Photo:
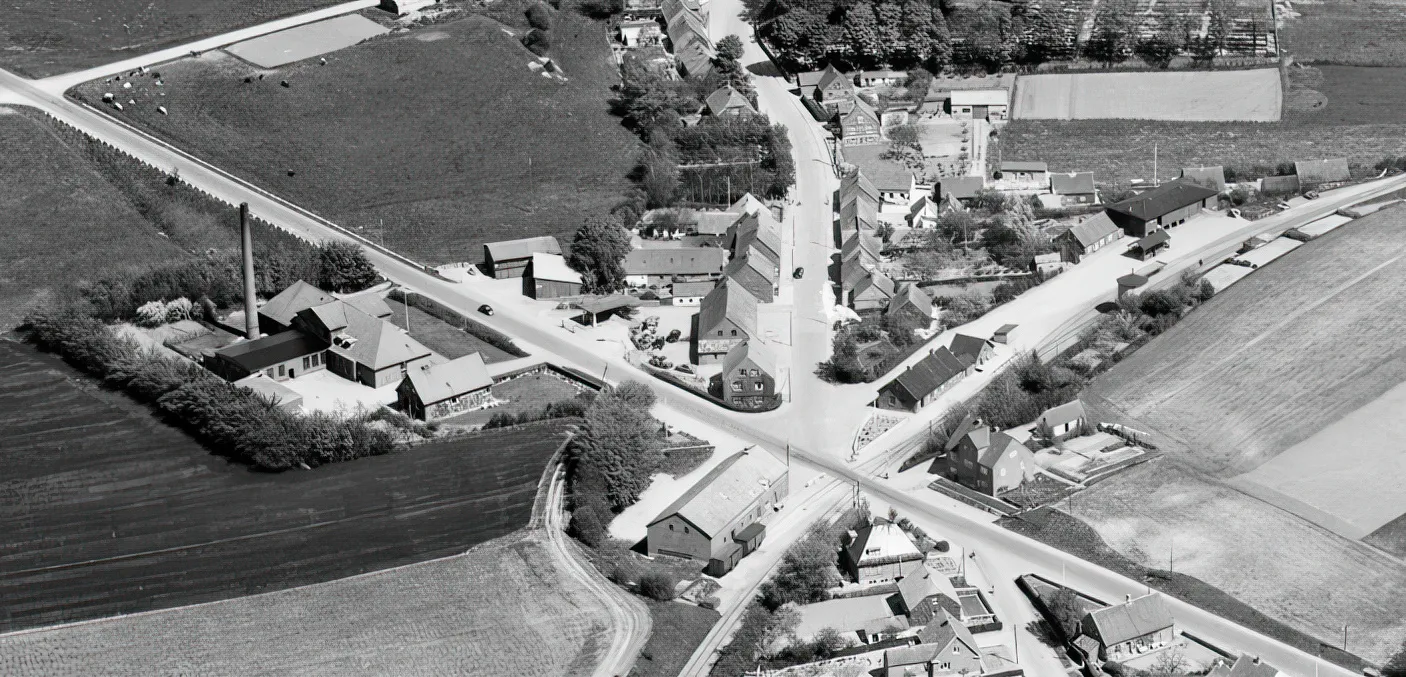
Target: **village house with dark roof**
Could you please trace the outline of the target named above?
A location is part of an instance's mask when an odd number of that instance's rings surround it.
[[[704,107],[708,114],[714,117],[734,117],[757,114],[756,110],[746,97],[729,85],[727,85],[713,92],[706,98]]]
[[[842,145],[846,147],[881,143],[882,139],[880,118],[872,106],[857,96],[853,101],[848,112],[841,114],[839,120],[839,135]]]
[[[1069,230],[1055,238],[1055,244],[1059,246],[1064,260],[1075,263],[1079,262],[1083,257],[1099,250],[1123,237],[1122,229],[1108,216],[1107,212],[1101,212],[1085,218],[1072,226]]]
[[[881,387],[874,406],[885,409],[915,412],[934,401],[939,395],[966,375],[966,366],[945,346],[932,350],[929,354],[910,366],[888,383]]]
[[[633,287],[667,284],[673,282],[700,282],[721,279],[727,259],[727,251],[718,247],[670,247],[637,249],[628,253],[623,263],[626,284]]]
[[[858,258],[863,262],[872,265],[876,265],[881,262],[882,242],[872,234],[862,231],[857,231],[850,234],[844,241],[841,247],[841,259],[842,263]]]
[[[406,371],[429,361],[443,359],[391,323],[370,315],[342,300],[299,311],[294,321],[295,328],[329,345],[325,361],[327,369],[345,378],[373,388],[378,388],[399,383]]]
[[[1204,210],[1214,208],[1219,200],[1217,192],[1183,179],[1177,179],[1109,206],[1105,212],[1128,236],[1143,238],[1159,230],[1179,225]]]
[[[293,319],[299,311],[336,300],[332,295],[302,280],[298,280],[274,296],[258,308],[260,327],[263,332],[271,335],[286,331],[292,327]]]
[[[828,65],[824,70],[798,74],[797,81],[801,95],[811,100],[833,115],[848,113],[856,98],[856,94],[853,79],[842,73],[832,65]]]
[[[948,576],[933,570],[925,564],[917,569],[908,573],[897,582],[898,592],[898,605],[907,617],[911,627],[919,627],[927,625],[944,612],[960,618],[961,607],[956,590]]]
[[[1095,610],[1085,615],[1080,624],[1081,635],[1092,638],[1098,645],[1098,659],[1106,661],[1121,661],[1171,644],[1176,636],[1174,620],[1159,593],[1151,593],[1116,605]]]
[[[723,400],[736,409],[753,410],[766,408],[773,404],[778,393],[776,379],[779,374],[778,364],[773,351],[756,339],[749,339],[734,346],[727,354],[723,361],[723,368],[719,376]]]
[[[1050,181],[1048,165],[1045,161],[1024,161],[1013,160],[1000,162],[999,169],[1001,176],[1000,181],[1006,183],[1028,185],[1043,187],[1048,186]]]
[[[869,271],[868,275],[860,278],[850,291],[848,297],[848,305],[857,312],[885,310],[896,291],[894,282],[880,271]]]
[[[1050,189],[1053,194],[1059,196],[1063,205],[1096,204],[1098,200],[1093,172],[1080,172],[1067,174],[1060,173],[1050,174]]]
[[[697,328],[694,336],[695,348],[699,364],[711,364],[720,362],[733,347],[755,335],[757,331],[757,299],[736,282],[725,280],[706,295],[700,305]]]
[[[840,205],[862,196],[877,206],[880,201],[880,196],[878,190],[868,178],[864,176],[863,171],[857,171],[851,175],[841,180],[841,186],[839,191]]]
[[[782,247],[782,239],[778,225],[767,210],[761,210],[740,218],[731,230],[729,249],[733,257],[739,256],[749,248],[755,246],[779,269]]]
[[[407,371],[397,389],[397,408],[414,418],[424,421],[432,421],[483,408],[492,401],[491,388],[493,382],[480,353],[472,353],[437,365],[426,363]]]
[[[747,290],[760,303],[772,303],[779,291],[777,267],[756,247],[752,246],[728,263],[723,274],[725,278]]]
[[[920,631],[918,637],[920,644],[889,649],[884,651],[882,677],[927,677],[933,675],[976,675],[984,672],[980,650],[969,629],[950,614],[945,611]]]
[[[760,545],[765,535],[765,520],[789,493],[787,467],[764,449],[752,447],[726,458],[665,509],[648,525],[646,547],[649,556],[665,555],[706,562],[708,575],[722,576]]]
[[[935,315],[930,297],[922,289],[911,283],[902,284],[898,291],[891,300],[885,312],[887,316],[897,318],[911,325],[917,329],[926,329],[931,325]]]
[[[539,252],[559,255],[563,252],[556,238],[551,236],[543,236],[488,243],[483,245],[485,267],[490,275],[499,279],[524,276],[533,253]]]
[[[1191,167],[1181,168],[1179,178],[1212,190],[1221,193],[1225,191],[1226,187],[1225,175],[1223,166],[1207,166],[1203,167]]]
[[[1170,245],[1170,234],[1165,230],[1157,230],[1133,243],[1129,249],[1131,255],[1140,260],[1145,261],[1153,257],[1163,249]]]
[[[970,414],[962,420],[945,445],[946,457],[937,459],[931,469],[966,487],[994,497],[1006,491],[1017,488],[1027,480],[1034,479],[1037,468],[1034,457],[1030,450],[1009,435],[984,425],[980,419]]]
[[[865,199],[853,199],[843,204],[840,212],[839,223],[841,232],[860,231],[872,231],[876,229],[878,224],[878,204]]]
[[[841,550],[841,565],[852,580],[862,585],[891,582],[896,581],[921,570],[926,559],[906,533],[898,525],[882,519],[876,519],[872,524],[846,535],[848,541]]]
[[[940,199],[954,199],[965,205],[975,198],[980,190],[984,187],[984,178],[977,176],[961,176],[957,177],[944,177],[938,180],[937,194]]]
[[[994,352],[994,345],[990,340],[958,333],[952,339],[950,349],[953,355],[968,369],[968,373],[980,367],[990,360]]]
[[[248,341],[240,341],[215,351],[204,359],[203,365],[212,372],[229,381],[236,381],[261,372],[274,381],[284,381],[300,375],[324,369],[326,364],[327,343],[300,331],[290,330]]]
[[[1283,673],[1273,666],[1263,661],[1257,656],[1252,656],[1245,654],[1241,654],[1232,664],[1223,658],[1217,659],[1207,677],[1287,677],[1286,673]]]

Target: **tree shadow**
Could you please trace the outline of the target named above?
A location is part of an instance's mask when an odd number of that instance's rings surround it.
[[[784,78],[785,74],[770,60],[766,60],[745,66],[747,70],[754,75],[761,77],[773,77]]]

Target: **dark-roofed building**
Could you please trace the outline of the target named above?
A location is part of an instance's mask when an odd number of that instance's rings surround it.
[[[826,109],[831,115],[847,113],[856,98],[855,89],[852,78],[838,71],[833,65],[829,65],[824,70],[799,74],[797,79],[801,91],[801,95],[810,99]]]
[[[326,367],[327,343],[298,330],[289,330],[250,341],[241,341],[216,351],[203,362],[207,369],[229,381],[236,381],[259,372],[276,381],[287,380],[308,372],[321,370]]]
[[[729,85],[727,85],[711,93],[705,101],[705,108],[709,115],[716,117],[734,117],[758,113],[746,97]]]
[[[844,161],[854,164],[873,185],[879,194],[880,202],[897,205],[905,209],[909,206],[916,189],[916,179],[912,171],[904,165],[884,157],[888,147],[882,145],[866,145],[842,148]]]
[[[535,299],[551,299],[581,295],[584,285],[583,278],[578,272],[570,268],[561,255],[537,252],[533,254],[527,273],[523,278],[525,295]]]
[[[842,180],[839,192],[840,204],[844,204],[861,196],[871,201],[876,205],[880,202],[880,194],[872,182],[860,170]]]
[[[966,627],[949,613],[943,612],[920,631],[918,636],[920,644],[885,650],[882,677],[931,677],[937,675],[975,675],[983,672],[981,654],[974,638]]]
[[[1126,294],[1144,286],[1148,281],[1148,277],[1134,273],[1121,276],[1117,279],[1117,297],[1121,297]]]
[[[898,318],[916,328],[925,329],[931,325],[934,318],[934,310],[929,296],[915,284],[909,283],[902,285],[890,302],[885,312],[887,316]]]
[[[1006,182],[1038,185],[1043,186],[1049,184],[1049,178],[1048,163],[1041,161],[1016,161],[1004,161],[999,164],[999,170],[1001,174],[1001,181]]]
[[[1305,190],[1324,186],[1328,184],[1337,184],[1346,182],[1351,180],[1349,165],[1346,157],[1320,160],[1294,162],[1295,173],[1298,178],[1300,188]]]
[[[896,524],[878,518],[873,524],[858,530],[841,551],[841,565],[853,581],[863,585],[891,582],[901,579],[922,569],[926,559],[905,532]]]
[[[958,177],[944,177],[938,180],[937,193],[940,199],[952,198],[965,205],[975,198],[977,194],[984,186],[984,178],[977,176],[962,176]]]
[[[335,301],[298,312],[294,322],[294,328],[330,345],[326,352],[325,366],[341,377],[375,388],[399,383],[406,372],[439,357],[406,333],[388,322],[370,315],[343,301]]]
[[[1292,175],[1282,176],[1264,177],[1260,182],[1260,191],[1268,195],[1289,195],[1299,193],[1302,187],[1298,176]]]
[[[613,294],[605,297],[587,298],[574,304],[582,312],[571,319],[581,324],[593,326],[625,311],[642,305],[642,300],[633,296],[622,294]]]
[[[969,488],[994,497],[1005,491],[1019,487],[1025,481],[1036,477],[1036,463],[1030,450],[1010,436],[986,426],[975,416],[967,415],[952,434],[946,446],[947,456],[934,462],[933,467],[949,479]]]
[[[432,421],[483,408],[490,403],[492,379],[480,354],[472,353],[450,361],[437,364],[423,363],[416,368],[408,370],[397,389],[397,405],[400,410],[419,420]]]
[[[892,280],[879,271],[870,271],[868,275],[860,278],[850,291],[848,301],[850,307],[857,311],[870,311],[886,309],[896,290],[895,285]]]
[[[939,202],[929,195],[923,195],[911,204],[905,220],[909,228],[926,229],[935,227],[942,210]]]
[[[1052,193],[1060,196],[1062,205],[1091,204],[1097,203],[1097,192],[1092,171],[1066,174],[1058,173],[1050,175],[1050,188]]]
[[[967,368],[945,347],[939,347],[905,370],[890,382],[881,387],[874,406],[885,409],[915,412],[930,403],[945,390],[965,376]]]
[[[678,248],[637,249],[628,253],[623,263],[626,275],[625,280],[628,285],[635,287],[667,284],[671,282],[698,282],[721,279],[727,259],[727,252],[719,247],[684,247]]]
[[[1207,166],[1203,167],[1187,167],[1180,170],[1180,178],[1220,193],[1225,191],[1226,184],[1223,166]]]
[[[697,329],[694,337],[699,364],[710,364],[720,362],[733,347],[756,334],[757,326],[757,299],[738,284],[729,280],[725,280],[706,295],[700,305]]]
[[[707,562],[709,575],[720,576],[731,570],[739,560],[759,547],[765,535],[764,520],[788,494],[787,467],[765,450],[753,447],[725,459],[658,515],[647,527],[647,551],[650,556],[666,555]]]
[[[1206,677],[1287,677],[1274,666],[1262,661],[1258,656],[1242,654],[1231,665],[1223,658],[1217,659],[1212,669]]]
[[[1218,201],[1217,192],[1182,179],[1177,179],[1109,206],[1107,212],[1110,218],[1130,236],[1142,238],[1158,230],[1178,225],[1205,209],[1213,208]]]
[[[1085,615],[1080,624],[1081,633],[1098,641],[1100,659],[1107,661],[1121,661],[1167,645],[1175,640],[1174,620],[1159,593],[1151,593],[1120,604],[1095,610]]]
[[[735,257],[755,246],[779,269],[782,247],[782,241],[779,226],[771,216],[769,210],[760,210],[755,213],[744,216],[732,227],[732,235],[728,238],[731,255]]]
[[[927,625],[944,612],[960,617],[961,608],[955,588],[948,577],[924,565],[918,569],[907,574],[897,582],[899,603],[903,612],[908,618],[910,627],[918,627]]]
[[[1154,256],[1161,250],[1169,245],[1170,237],[1166,230],[1158,230],[1140,239],[1130,247],[1130,253],[1139,259],[1144,261]]]
[[[760,303],[772,303],[779,291],[777,267],[754,246],[744,251],[741,256],[733,259],[724,270],[723,277],[747,290]]]
[[[862,263],[874,266],[881,262],[882,242],[876,237],[866,232],[857,231],[850,234],[841,246],[841,263],[848,262],[857,258]]]
[[[261,330],[267,334],[275,334],[286,331],[291,327],[294,318],[299,311],[336,300],[332,295],[302,280],[298,280],[264,303],[258,310]]]
[[[716,286],[716,282],[708,281],[702,282],[677,282],[672,284],[672,296],[670,300],[670,305],[695,306],[700,305],[703,298]]]
[[[524,276],[533,253],[561,254],[562,250],[556,238],[551,236],[543,236],[483,244],[485,265],[489,274],[499,279]]]
[[[993,343],[999,343],[1008,346],[1018,328],[1018,325],[1014,324],[1001,325],[993,334],[992,339]]]
[[[841,114],[839,124],[841,142],[843,146],[853,146],[873,144],[878,144],[882,139],[880,134],[881,126],[879,117],[872,106],[862,99],[856,97],[848,112]]]
[[[989,361],[993,355],[994,345],[990,340],[958,333],[954,336],[951,342],[950,349],[953,355],[969,370],[977,368]]]
[[[1086,421],[1086,415],[1082,402],[1077,399],[1047,410],[1036,420],[1036,428],[1042,438],[1052,443],[1062,441],[1079,435],[1082,428]]]
[[[698,8],[692,3],[679,0],[664,0],[661,4],[661,9],[666,25],[666,32],[679,69],[684,75],[702,76],[711,71],[714,49],[708,34],[706,18],[701,15]]]
[[[779,373],[777,362],[772,351],[756,339],[750,339],[735,345],[727,354],[723,361],[723,368],[719,377],[723,400],[735,408],[747,410],[765,409],[772,405],[777,397],[776,380]]]
[[[1072,226],[1069,230],[1055,238],[1055,242],[1060,248],[1064,260],[1076,263],[1084,256],[1097,251],[1121,238],[1124,233],[1105,211],[1085,218]]]
[[[863,198],[850,200],[842,205],[839,220],[841,232],[860,231],[871,231],[876,229],[878,224],[878,203]]]

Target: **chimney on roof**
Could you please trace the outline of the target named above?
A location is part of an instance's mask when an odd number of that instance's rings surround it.
[[[252,235],[248,215],[248,202],[240,203],[239,209],[242,249],[245,307],[245,328],[246,338],[250,340],[256,339],[260,334],[256,298],[252,244]]]

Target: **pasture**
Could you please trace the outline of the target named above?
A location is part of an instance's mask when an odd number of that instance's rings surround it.
[[[251,39],[226,47],[226,51],[256,66],[267,69],[277,67],[340,50],[390,31],[377,23],[360,15],[347,15],[285,30]]]
[[[187,674],[217,675],[435,675],[468,674],[496,677],[587,674],[605,649],[599,636],[609,623],[608,612],[561,569],[540,531],[507,535],[476,546],[463,554],[356,577],[220,602],[0,637],[0,673],[12,677],[51,677],[94,674],[123,675]]]
[[[1283,26],[1280,32],[1284,48],[1300,63],[1369,66],[1406,66],[1406,4],[1398,0],[1322,0],[1314,2],[1294,2],[1291,7],[1299,16],[1290,18],[1282,17]]]
[[[563,440],[561,421],[437,441],[392,454],[306,471],[260,474],[207,454],[194,440],[152,418],[148,410],[114,394],[92,388],[62,362],[17,343],[0,342],[0,465],[6,469],[0,485],[0,583],[0,632],[211,601],[326,581],[452,554],[522,527],[528,519],[543,465]]]
[[[569,239],[585,218],[611,210],[627,189],[639,142],[609,113],[607,101],[619,77],[607,46],[605,25],[564,10],[555,17],[552,55],[565,77],[548,77],[528,67],[537,61],[502,24],[481,15],[392,34],[330,54],[326,67],[312,59],[265,73],[219,51],[161,66],[163,86],[141,77],[123,95],[139,102],[125,111],[105,110],[272,192],[427,264],[478,260],[484,241],[543,235]],[[75,96],[96,103],[111,85],[99,81],[75,87]],[[157,112],[158,99],[170,115]],[[437,40],[418,39],[433,32]]]
[[[100,2],[75,2],[71,0],[13,0],[7,3],[5,20],[0,23],[0,67],[28,77],[44,77],[109,63],[195,40],[336,4],[337,0],[179,0],[104,0]]]
[[[1089,119],[1123,119],[1193,121],[1277,121],[1281,114],[1281,87],[1278,69],[1270,68],[1251,70],[1088,73],[1025,75],[1016,79],[1012,119],[1084,120]]]

